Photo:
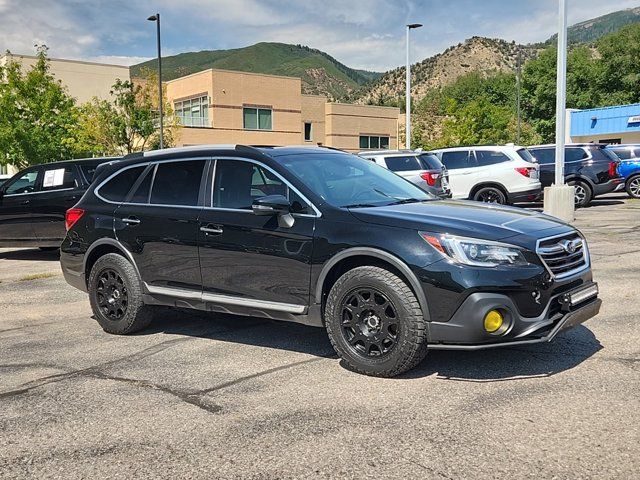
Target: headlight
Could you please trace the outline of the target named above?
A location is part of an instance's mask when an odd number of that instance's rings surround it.
[[[434,234],[423,232],[419,232],[422,238],[444,256],[460,264],[483,267],[494,267],[502,265],[509,266],[525,266],[529,264],[525,257],[523,249],[520,247],[503,243],[486,240],[455,236],[444,234]]]

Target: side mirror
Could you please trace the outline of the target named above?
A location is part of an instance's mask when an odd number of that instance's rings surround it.
[[[252,206],[252,210],[255,215],[285,215],[290,213],[290,208],[291,206],[289,201],[284,195],[269,195],[254,200]]]
[[[295,222],[294,217],[290,214],[291,205],[288,199],[282,195],[271,195],[259,198],[253,201],[252,206],[252,210],[255,215],[266,216],[278,216],[278,225],[282,228],[291,228]]]

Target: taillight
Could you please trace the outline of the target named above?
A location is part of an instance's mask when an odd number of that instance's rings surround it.
[[[522,175],[526,177],[531,177],[531,171],[535,170],[535,168],[533,167],[519,167],[514,169]]]
[[[617,162],[611,162],[609,163],[609,167],[608,174],[609,172],[609,177],[613,178],[618,176],[617,170],[617,166],[618,166]]]
[[[420,176],[422,179],[426,181],[429,186],[434,186],[438,177],[439,177],[439,173],[431,172],[427,171],[422,173],[421,172]]]
[[[85,211],[79,208],[72,208],[66,211],[65,220],[65,225],[67,231],[71,229],[80,218],[84,215]]]

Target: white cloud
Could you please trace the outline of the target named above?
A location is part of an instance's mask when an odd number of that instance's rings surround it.
[[[425,27],[412,32],[413,60],[418,61],[441,51],[474,35],[497,37],[524,43],[543,41],[557,30],[557,0],[360,0],[209,0],[155,0],[151,2],[124,0],[97,1],[77,0],[0,0],[0,51],[9,49],[16,53],[32,54],[36,43],[49,45],[51,56],[88,59],[127,64],[155,57],[155,28],[145,19],[157,10],[162,14],[163,54],[168,55],[187,51],[241,47],[263,41],[275,41],[305,45],[325,51],[351,67],[382,70],[404,64],[405,23],[415,21],[423,23]],[[569,0],[569,20],[574,23],[617,10],[640,5],[640,0]]]

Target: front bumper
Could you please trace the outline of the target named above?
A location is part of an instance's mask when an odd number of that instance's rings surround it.
[[[513,302],[506,294],[474,293],[467,298],[448,322],[431,322],[429,326],[430,348],[443,349],[476,350],[506,346],[524,345],[551,341],[560,332],[580,324],[598,314],[602,301],[595,296],[590,297],[574,307],[569,307],[565,300],[568,294],[581,291],[595,284],[591,282],[574,290],[558,294],[552,297],[544,310],[539,316],[530,318],[521,316]],[[495,336],[486,332],[483,327],[484,314],[493,308],[507,312],[509,327],[501,336]]]

